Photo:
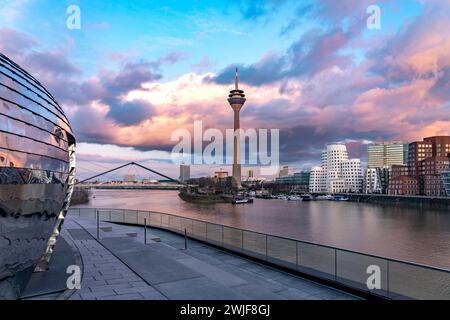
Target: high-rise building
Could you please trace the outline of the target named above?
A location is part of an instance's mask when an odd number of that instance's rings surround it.
[[[450,196],[450,169],[448,169],[446,170],[441,172],[441,177],[443,181],[444,188],[446,192],[446,196]]]
[[[407,163],[408,151],[408,144],[403,143],[399,142],[394,142],[388,143],[384,142],[382,143],[376,143],[368,145],[368,168],[382,168],[387,166],[398,165],[404,165]]]
[[[241,172],[240,149],[240,115],[239,117],[240,111],[246,100],[245,95],[243,90],[239,90],[238,84],[239,80],[238,75],[238,69],[236,66],[235,85],[235,89],[230,91],[228,101],[233,110],[234,114],[234,138],[233,171],[233,178],[236,184],[237,189],[241,187]]]
[[[382,193],[381,182],[379,177],[377,168],[368,168],[365,170],[364,183],[364,187],[363,189],[364,193]]]
[[[330,144],[322,154],[322,166],[312,168],[310,178],[310,188],[311,192],[323,192],[323,191],[331,193],[344,192],[361,192],[363,179],[360,160],[358,159],[348,159],[347,149],[344,144]]]
[[[448,170],[450,166],[450,160],[448,157],[440,156],[436,156],[425,159],[422,163],[423,181],[423,190],[425,195],[430,196],[446,196],[446,193],[441,173]]]
[[[442,180],[441,173],[431,173],[431,167],[436,164],[432,162],[446,162],[445,158],[449,159],[450,153],[450,136],[434,136],[425,138],[421,141],[413,142],[409,144],[408,159],[408,163],[409,175],[418,181],[418,194],[424,194],[437,193],[439,188],[441,194],[443,189],[441,178]],[[426,159],[436,157],[436,159],[428,161]]]
[[[344,160],[341,165],[341,173],[345,183],[345,188],[347,192],[362,192],[362,183],[363,181],[362,176],[362,172],[361,163],[360,159],[350,159],[348,160]]]
[[[179,181],[183,183],[186,183],[190,178],[190,166],[188,165],[182,165],[184,164],[180,165],[180,172]]]
[[[288,166],[284,166],[280,169],[279,176],[280,177],[288,176],[289,174],[289,168]]]
[[[326,186],[326,173],[321,166],[316,166],[316,167],[312,167],[310,173],[309,188],[309,192],[314,193],[322,193],[327,191]]]
[[[391,174],[391,168],[398,165],[394,165],[390,167],[387,166],[382,168],[367,168],[365,171],[364,178],[363,191],[366,193],[388,194],[388,187],[389,181]]]

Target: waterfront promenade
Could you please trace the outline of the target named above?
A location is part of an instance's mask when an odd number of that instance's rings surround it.
[[[178,235],[158,229],[147,229],[147,245],[144,245],[143,227],[122,225],[105,222],[100,222],[100,241],[96,240],[96,222],[92,219],[69,216],[64,225],[63,236],[79,250],[83,265],[83,276],[80,290],[67,291],[61,295],[52,295],[40,297],[40,299],[103,300],[117,299],[121,300],[192,299],[196,300],[205,299],[231,300],[238,299],[295,299],[299,300],[346,299],[358,299],[356,297],[332,288],[327,287],[239,256],[235,255],[193,240],[188,240],[188,249],[184,251],[184,238]]]

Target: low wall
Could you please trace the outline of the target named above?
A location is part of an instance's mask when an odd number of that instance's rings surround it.
[[[390,195],[368,194],[345,194],[345,196],[349,198],[349,201],[366,203],[387,204],[405,206],[417,207],[427,209],[450,209],[450,197],[438,197],[416,196],[398,196]]]

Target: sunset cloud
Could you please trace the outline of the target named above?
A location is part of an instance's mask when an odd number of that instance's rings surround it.
[[[406,16],[404,11],[398,28],[368,33],[365,27],[366,7],[372,1],[318,1],[317,5],[303,6],[287,1],[246,2],[240,6],[238,21],[257,21],[245,33],[226,35],[242,45],[242,60],[231,59],[216,52],[195,51],[192,47],[209,39],[195,36],[208,30],[195,30],[188,46],[177,47],[158,55],[152,53],[152,48],[130,47],[125,50],[104,50],[94,69],[87,72],[73,57],[73,44],[70,39],[55,46],[44,46],[36,35],[10,28],[0,28],[0,49],[44,83],[66,109],[78,140],[89,155],[93,150],[88,145],[111,145],[137,156],[141,152],[161,152],[165,154],[172,149],[171,133],[178,128],[192,129],[193,121],[202,120],[205,126],[224,130],[232,126],[232,111],[226,100],[229,91],[233,86],[235,67],[239,66],[241,86],[248,98],[240,117],[244,128],[280,128],[281,161],[306,167],[320,160],[320,152],[326,144],[338,141],[346,142],[352,155],[364,157],[365,144],[377,140],[416,140],[434,134],[449,134],[450,64],[450,19],[450,3],[446,1],[417,1],[420,12]],[[278,48],[276,42],[249,58],[252,47],[245,47],[245,41],[253,41],[244,34],[256,33],[259,25],[263,26],[279,19],[275,37],[281,37],[286,45]],[[309,23],[297,24],[277,16],[290,6],[293,19],[302,17]],[[407,10],[398,4],[394,13],[384,12],[386,16]],[[95,32],[107,32],[115,25],[107,22],[109,28]],[[385,0],[379,5],[392,5],[394,1]],[[234,43],[223,41],[223,51],[229,49],[225,43]]]

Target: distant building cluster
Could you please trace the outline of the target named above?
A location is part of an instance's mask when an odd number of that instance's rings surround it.
[[[311,168],[309,183],[309,192],[316,193],[361,192],[372,194],[408,195],[445,196],[450,196],[450,136],[435,136],[411,143],[393,142],[374,143],[368,146],[367,168],[362,172],[360,159],[348,159],[346,146],[342,144],[334,144],[328,145],[326,150],[322,154],[322,165]]]
[[[322,152],[322,162],[321,166],[313,167],[310,174],[309,191],[315,193],[328,193],[351,192],[361,192],[362,189],[363,179],[360,159],[349,159],[347,149],[344,144],[330,144],[325,151]]]

